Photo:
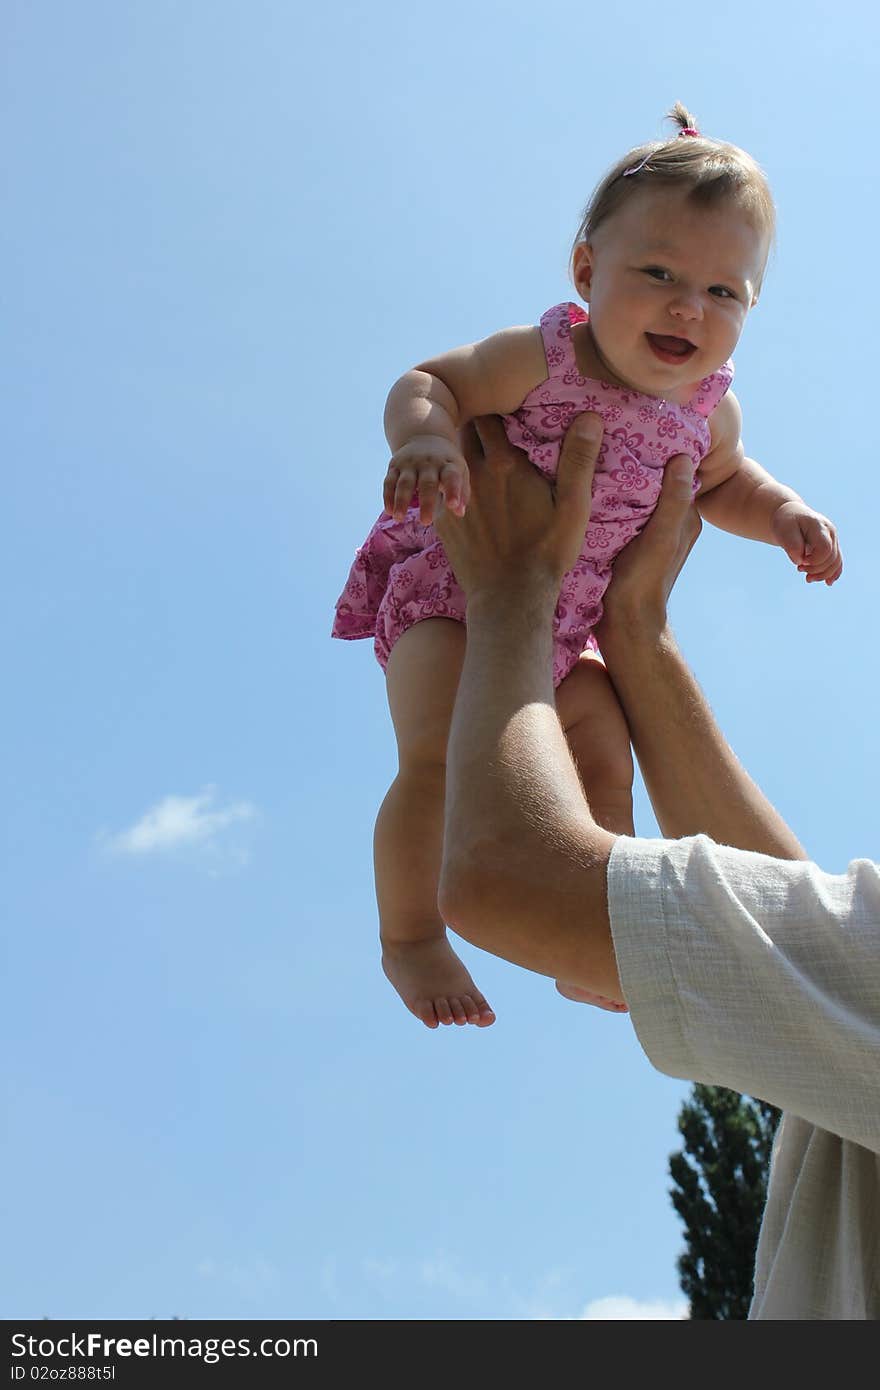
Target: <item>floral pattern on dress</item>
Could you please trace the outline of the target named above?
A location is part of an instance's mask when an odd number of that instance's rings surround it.
[[[687,453],[699,464],[711,445],[708,418],[731,385],[734,367],[728,362],[702,381],[686,406],[579,375],[571,332],[573,324],[588,321],[585,311],[567,302],[550,308],[540,321],[549,375],[504,422],[508,436],[547,477],[555,477],[562,440],[574,416],[587,410],[601,414],[607,427],[594,476],[592,514],[577,563],[564,579],[554,618],[554,684],[559,685],[585,649],[597,647],[591,631],[602,616],[602,598],[609,582],[614,558],[647,522],[658,500],[665,465],[674,454]],[[415,503],[399,523],[383,511],[355,556],[348,581],[338,601],[332,635],[346,640],[373,637],[376,656],[384,670],[395,640],[418,621],[439,616],[465,622],[465,599],[434,529],[420,524]]]

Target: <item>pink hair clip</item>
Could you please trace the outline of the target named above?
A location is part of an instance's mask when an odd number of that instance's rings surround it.
[[[622,177],[627,177],[638,173],[647,163],[654,152],[652,149],[638,164],[630,167],[623,171]]]
[[[679,132],[679,138],[685,136],[700,137],[701,133],[698,129],[690,127],[682,127]]]

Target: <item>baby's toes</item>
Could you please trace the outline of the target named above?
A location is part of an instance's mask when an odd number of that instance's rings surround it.
[[[468,1022],[480,1027],[488,1026],[494,1022],[496,1015],[483,996],[472,997],[464,995],[463,1000],[466,1007]]]
[[[426,999],[418,1002],[418,1003],[413,1011],[420,1020],[430,1029],[436,1029],[438,1026],[438,1019],[433,1000]]]
[[[454,1022],[454,1017],[449,1000],[445,997],[439,997],[434,999],[433,1003],[437,1018],[440,1024],[445,1025],[450,1025]]]
[[[475,1024],[478,1022],[479,1012],[477,1004],[472,996],[466,994],[461,997],[460,1002],[464,1015],[464,1021],[468,1024]]]
[[[454,1023],[459,1026],[465,1026],[469,1021],[467,1005],[467,996],[461,997],[450,997],[449,1001],[453,1016]]]

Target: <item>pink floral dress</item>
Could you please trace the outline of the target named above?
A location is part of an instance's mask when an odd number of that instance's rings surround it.
[[[554,683],[558,686],[586,648],[596,646],[591,630],[599,620],[614,558],[645,524],[658,501],[665,464],[674,454],[687,453],[699,464],[711,446],[708,418],[732,383],[733,365],[728,362],[702,381],[689,403],[682,405],[578,374],[571,325],[588,319],[584,310],[566,302],[549,309],[540,320],[549,375],[504,422],[508,436],[548,478],[555,476],[563,437],[576,414],[591,411],[601,414],[606,426],[594,479],[592,512],[578,561],[563,581],[554,621]],[[420,524],[417,504],[398,522],[383,512],[360,547],[337,605],[331,636],[344,639],[373,637],[376,656],[384,670],[394,643],[407,628],[427,618],[442,617],[465,622],[465,601],[434,528]]]

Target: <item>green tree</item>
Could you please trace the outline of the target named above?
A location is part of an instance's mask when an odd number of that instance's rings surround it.
[[[677,1261],[681,1287],[689,1300],[691,1319],[746,1319],[752,1296],[755,1252],[765,1202],[772,1144],[781,1113],[773,1106],[726,1089],[697,1083],[680,1112],[677,1125],[684,1139],[684,1150],[670,1155],[669,1168],[674,1184],[669,1196],[685,1227],[686,1250]]]

